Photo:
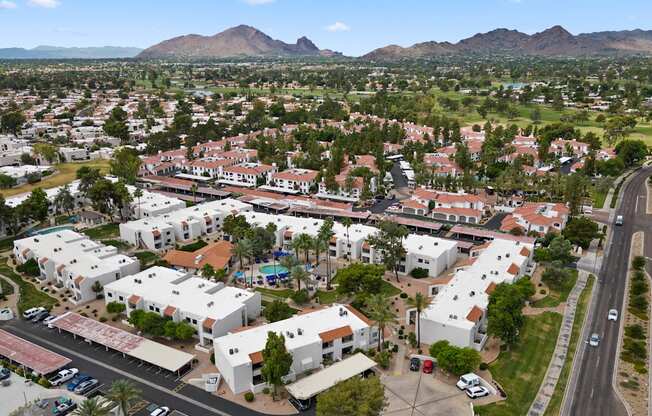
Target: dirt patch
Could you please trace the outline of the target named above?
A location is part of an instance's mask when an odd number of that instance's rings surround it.
[[[640,374],[635,368],[634,364],[624,361],[620,355],[618,361],[617,389],[634,416],[639,415],[643,416],[648,414],[648,401],[649,393],[648,374]],[[632,236],[628,275],[626,289],[625,309],[623,319],[624,328],[630,325],[638,324],[642,326],[646,329],[647,337],[647,344],[646,351],[649,351],[650,344],[649,322],[643,320],[630,313],[628,306],[630,294],[629,293],[632,272],[631,265],[632,259],[637,256],[643,255],[644,239],[644,233],[638,232]],[[624,336],[620,341],[619,353],[622,351]],[[646,367],[649,371],[649,355],[646,360]],[[648,292],[648,301],[650,297]]]

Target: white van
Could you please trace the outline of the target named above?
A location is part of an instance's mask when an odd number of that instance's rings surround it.
[[[480,377],[473,373],[468,373],[461,376],[456,384],[457,387],[461,390],[465,390],[471,387],[478,386],[480,385]]]
[[[42,307],[33,307],[23,312],[23,318],[28,320],[40,313],[46,311],[46,309]]]
[[[622,215],[618,215],[616,218],[615,224],[618,225],[623,225],[624,220]]]

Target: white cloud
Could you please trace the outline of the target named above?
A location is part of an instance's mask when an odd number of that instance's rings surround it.
[[[342,22],[338,21],[328,26],[326,26],[326,30],[330,32],[340,32],[349,31],[352,29],[346,24]]]
[[[241,0],[244,2],[249,5],[253,6],[269,4],[275,2],[275,0]]]
[[[15,2],[7,0],[1,0],[0,3],[0,9],[15,9],[17,6]]]
[[[48,8],[55,8],[59,6],[61,4],[59,0],[28,0],[28,4],[31,6],[37,7]]]

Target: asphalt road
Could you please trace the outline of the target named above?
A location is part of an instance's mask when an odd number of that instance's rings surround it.
[[[97,378],[106,388],[116,379],[130,379],[142,392],[142,408],[154,402],[160,406],[167,406],[182,412],[189,416],[260,416],[264,414],[243,407],[234,403],[210,394],[196,387],[182,382],[174,375],[131,359],[122,357],[119,353],[105,351],[103,347],[88,344],[80,339],[75,340],[71,335],[61,334],[40,324],[35,325],[18,319],[0,323],[0,328],[71,359],[71,366],[76,367],[82,372]],[[149,414],[142,409],[136,415]]]
[[[618,340],[622,322],[607,321],[608,309],[618,309],[622,318],[626,279],[632,234],[638,231],[646,231],[645,242],[647,254],[652,237],[648,232],[652,226],[652,220],[646,216],[646,192],[645,181],[652,172],[652,168],[645,168],[634,174],[629,182],[624,188],[616,215],[623,215],[625,223],[621,226],[614,226],[612,236],[604,258],[592,304],[587,319],[588,334],[596,333],[600,335],[601,341],[598,347],[592,347],[585,343],[578,350],[582,356],[579,371],[574,373],[571,380],[568,406],[563,410],[566,415],[594,415],[627,416],[626,409],[613,388],[612,381],[617,359]]]

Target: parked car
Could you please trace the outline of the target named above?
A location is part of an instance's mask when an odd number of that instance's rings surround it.
[[[36,323],[40,322],[50,316],[49,312],[47,310],[43,310],[45,311],[40,312],[31,318],[30,320],[32,323]]]
[[[55,415],[66,415],[70,413],[77,408],[77,404],[71,399],[65,397],[61,397],[55,401],[55,405],[52,412]]]
[[[169,407],[163,406],[161,407],[159,407],[150,413],[150,416],[167,416],[170,412],[170,411]]]
[[[96,378],[91,378],[80,383],[74,388],[73,393],[83,395],[89,392],[95,388],[99,385],[99,380],[95,379]]]
[[[611,321],[617,321],[618,319],[618,311],[615,309],[610,309],[608,313],[608,320]]]
[[[38,314],[47,310],[43,307],[33,307],[23,312],[23,318],[27,320],[31,319]]]
[[[302,400],[294,398],[293,396],[289,396],[288,401],[294,406],[297,411],[302,412],[309,410],[312,406],[312,400],[310,399],[306,400]]]
[[[42,321],[43,325],[50,327],[50,323],[58,317],[57,315],[51,315],[47,317]]]
[[[3,380],[9,379],[11,375],[11,371],[7,368],[3,368],[5,367],[1,368],[0,369],[0,381]]]
[[[413,371],[419,371],[421,363],[419,358],[418,358],[415,357],[410,359],[410,370]]]
[[[589,345],[595,347],[599,346],[600,341],[600,337],[597,333],[593,333],[590,337],[589,341]]]
[[[58,386],[72,379],[80,372],[77,368],[71,368],[69,369],[65,369],[58,372],[55,376],[48,380],[53,386]]]
[[[471,387],[478,386],[480,385],[480,377],[473,373],[468,373],[461,376],[456,384],[457,387],[462,390],[465,390]]]
[[[67,390],[70,391],[74,391],[75,388],[81,383],[92,378],[91,376],[79,373],[67,384]]]
[[[423,364],[423,373],[428,374],[432,374],[434,369],[434,364],[432,360],[425,360]]]
[[[466,391],[467,396],[471,398],[471,399],[488,396],[490,393],[488,389],[482,386],[475,386],[468,388]]]

